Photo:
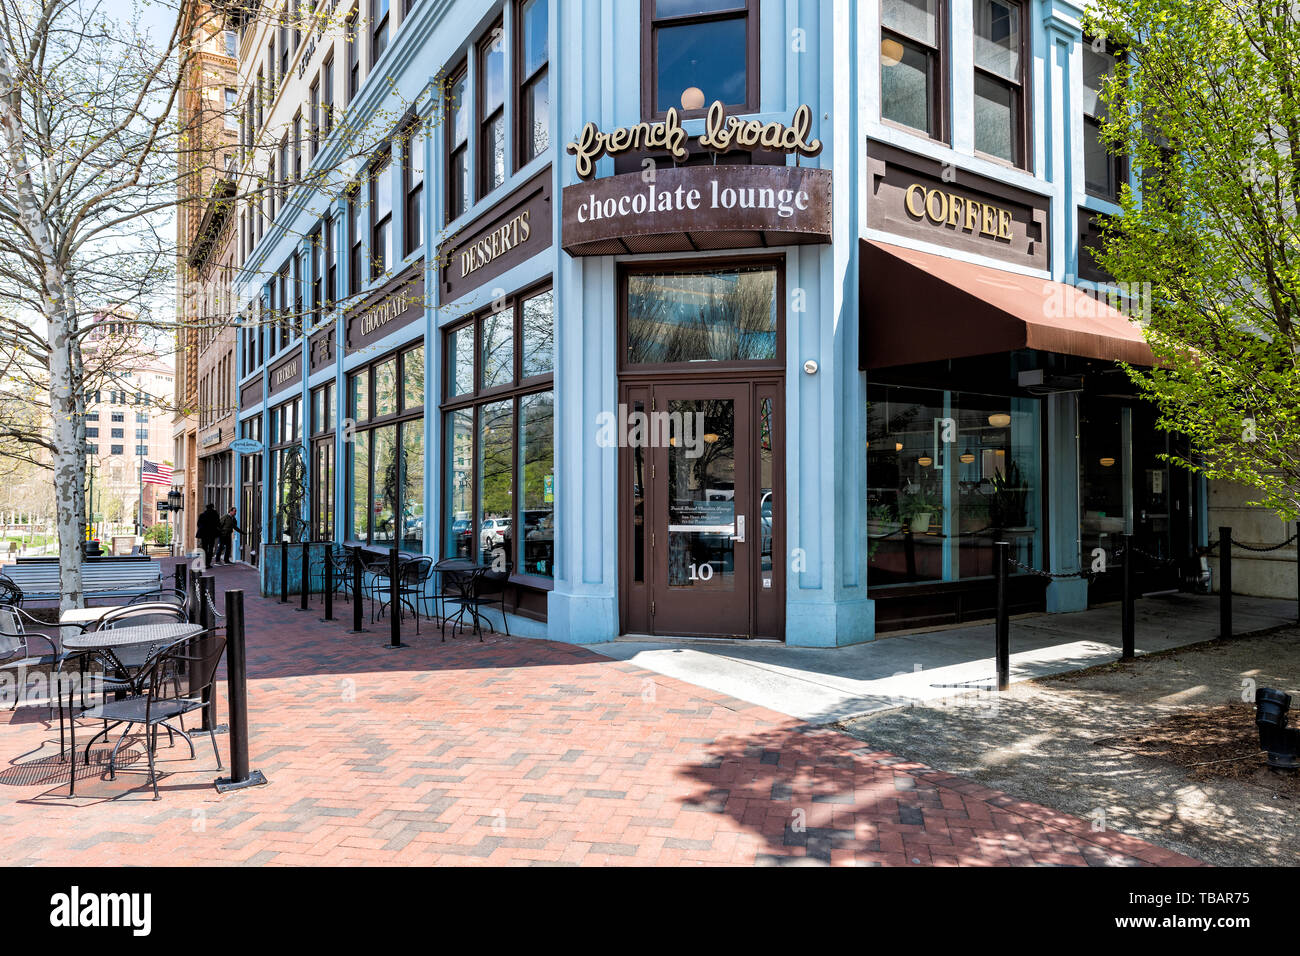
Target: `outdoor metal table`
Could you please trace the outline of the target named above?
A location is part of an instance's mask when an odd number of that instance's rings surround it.
[[[61,645],[66,659],[74,656],[83,658],[88,654],[144,644],[169,644],[180,640],[197,636],[206,630],[201,624],[173,623],[142,625],[87,632],[70,636],[62,640]],[[70,682],[67,701],[69,720],[70,761],[71,767],[69,797],[75,796],[76,749],[74,704],[73,700],[74,688]]]
[[[444,607],[442,618],[443,632],[449,618],[445,612],[445,606],[448,600],[459,605],[459,610],[455,616],[458,627],[462,621],[464,613],[468,610],[475,623],[476,629],[480,627],[481,617],[476,608],[469,603],[474,596],[479,579],[493,568],[469,560],[452,558],[439,561],[434,566],[433,572],[443,576],[443,584],[437,590]]]
[[[109,611],[117,610],[126,605],[108,605],[100,607],[74,608],[60,612],[59,625],[69,625],[82,626],[97,622]]]

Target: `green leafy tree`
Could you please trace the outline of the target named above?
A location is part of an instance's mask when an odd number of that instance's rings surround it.
[[[1300,331],[1300,30],[1300,11],[1287,4],[1250,0],[1098,0],[1086,26],[1089,32],[1127,54],[1101,94],[1107,107],[1103,133],[1113,149],[1129,156],[1142,188],[1122,193],[1122,214],[1107,222],[1098,262],[1121,282],[1150,283],[1152,306],[1145,334],[1161,364],[1153,370],[1130,370],[1130,375],[1160,411],[1160,426],[1189,436],[1194,452],[1170,459],[1215,479],[1233,480],[1255,491],[1257,501],[1292,519],[1300,515]]]

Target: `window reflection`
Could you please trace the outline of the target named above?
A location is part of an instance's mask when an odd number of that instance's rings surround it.
[[[628,311],[627,348],[629,364],[648,364],[709,361],[770,360],[777,356],[777,270],[775,265],[704,272],[638,273],[628,275]]]
[[[1038,400],[925,389],[873,385],[868,390],[868,550],[871,585],[881,585],[928,581],[950,581],[993,574],[993,542],[1003,539],[1011,543],[1013,559],[1031,567],[1041,567]]]

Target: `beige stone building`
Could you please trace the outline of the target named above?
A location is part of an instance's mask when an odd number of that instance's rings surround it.
[[[233,207],[238,140],[236,55],[238,35],[212,5],[200,2],[186,3],[183,15],[193,54],[181,106],[180,127],[185,131],[182,160],[188,171],[182,181],[178,222],[177,337],[175,359],[177,401],[173,434],[176,469],[172,485],[184,493],[178,541],[186,550],[194,549],[194,523],[208,501],[223,511],[233,503],[233,466],[229,443],[234,434],[234,327],[229,286],[235,265]]]
[[[158,356],[130,317],[112,314],[98,315],[83,344],[88,379],[96,386],[87,393],[86,437],[90,513],[95,524],[150,526],[162,519],[156,504],[166,498],[166,488],[156,484],[141,484],[141,466],[145,460],[160,464],[172,464],[171,410],[174,406],[175,374],[173,368]]]

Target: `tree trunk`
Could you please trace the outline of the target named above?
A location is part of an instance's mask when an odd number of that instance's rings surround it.
[[[84,449],[76,441],[78,417],[79,361],[74,361],[74,350],[80,349],[73,328],[73,311],[69,306],[67,277],[55,249],[35,191],[27,156],[28,151],[19,115],[11,70],[4,44],[0,42],[0,135],[8,158],[19,216],[34,243],[41,262],[50,369],[49,394],[52,428],[55,501],[60,560],[60,607],[65,610],[82,604],[81,560],[83,554],[78,536],[76,499],[80,493],[78,478]]]

